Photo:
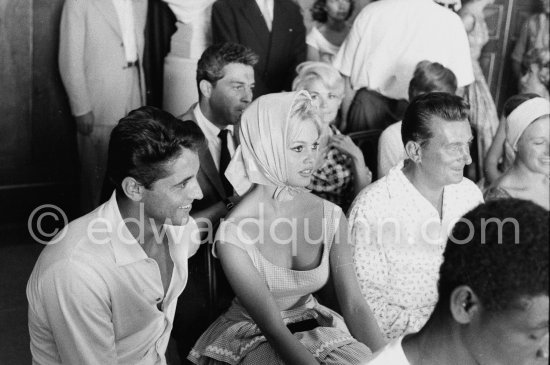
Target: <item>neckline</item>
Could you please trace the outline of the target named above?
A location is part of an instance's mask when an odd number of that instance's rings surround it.
[[[299,273],[308,273],[313,272],[323,267],[323,264],[326,256],[327,256],[326,252],[327,244],[323,242],[323,251],[321,260],[318,266],[312,269],[306,270],[297,270],[289,268],[284,267],[273,263],[264,256],[256,246],[257,245],[254,245],[254,249],[259,257],[270,265],[278,269],[280,269],[292,272]]]
[[[291,272],[300,273],[306,273],[313,272],[320,269],[322,267],[326,257],[327,257],[327,243],[323,241],[323,251],[321,259],[318,266],[312,269],[306,270],[295,270],[291,268],[287,268],[279,265],[277,265],[272,262],[265,257],[258,248],[256,243],[253,246],[253,248],[259,257],[270,265],[278,269],[286,270]],[[326,201],[323,201],[323,221],[327,211]],[[325,239],[327,237],[322,237]]]

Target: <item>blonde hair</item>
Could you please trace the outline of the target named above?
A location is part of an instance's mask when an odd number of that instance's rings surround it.
[[[300,126],[301,122],[311,120],[313,123],[320,138],[323,133],[322,124],[320,118],[312,101],[309,97],[297,97],[292,105],[289,115],[289,121],[287,135],[287,141],[292,141],[301,130]]]
[[[307,82],[314,80],[320,80],[327,89],[332,90],[341,89],[342,93],[345,85],[344,79],[336,68],[326,63],[322,62],[307,61],[300,64],[296,69],[297,75],[292,84],[292,90],[295,91],[304,90]]]

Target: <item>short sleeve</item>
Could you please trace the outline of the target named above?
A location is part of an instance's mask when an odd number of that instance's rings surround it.
[[[448,67],[455,73],[459,87],[463,87],[474,82],[474,78],[469,41],[461,19],[456,14],[452,14],[456,16],[452,19],[454,22],[454,28],[449,27],[449,29],[454,29],[454,35],[449,39],[453,39],[452,53],[449,58],[449,63]]]
[[[359,44],[361,41],[361,33],[359,29],[360,25],[360,21],[355,20],[350,31],[344,42],[335,56],[333,60],[332,65],[342,74],[346,76],[351,77],[352,71],[356,57],[356,53],[360,51],[364,54],[366,53],[366,50],[360,50]]]
[[[315,28],[313,27],[308,33],[306,37],[306,44],[311,47],[318,50],[319,48],[314,32],[315,32]]]

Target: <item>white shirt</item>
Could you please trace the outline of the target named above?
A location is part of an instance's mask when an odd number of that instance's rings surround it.
[[[354,246],[354,262],[357,276],[363,295],[370,306],[384,335],[390,340],[411,332],[416,332],[425,324],[437,301],[437,284],[439,269],[442,262],[442,254],[447,242],[448,232],[459,218],[479,204],[483,202],[482,193],[473,182],[465,178],[460,183],[445,186],[443,195],[442,218],[432,204],[415,188],[402,171],[403,164],[401,163],[390,170],[388,175],[363,189],[354,202],[350,212],[351,239]]]
[[[170,55],[194,60],[193,67],[193,77],[196,70],[196,63],[206,48],[212,43],[211,30],[211,10],[214,0],[163,0],[170,8],[177,18],[176,26],[178,30],[171,36]]]
[[[390,169],[402,160],[407,158],[401,135],[401,128],[402,122],[400,121],[389,126],[381,133],[378,144],[378,165],[377,170],[379,179],[387,175]]]
[[[200,241],[195,221],[191,218],[184,227],[167,226],[169,250],[174,262],[174,268],[169,286],[165,297],[159,269],[156,260],[149,258],[128,230],[120,214],[114,193],[110,200],[92,212],[70,223],[58,242],[44,248],[34,268],[27,285],[29,327],[33,364],[77,364],[81,365],[96,364],[166,364],[165,353],[172,328],[177,299],[186,285],[188,274],[187,259],[197,251]],[[156,307],[162,301],[161,311]]]
[[[270,32],[272,30],[272,26],[274,10],[274,0],[256,0],[256,2],[263,16],[267,26]]]
[[[194,112],[198,125],[204,134],[208,143],[208,147],[213,159],[217,169],[219,172],[219,167],[221,151],[221,141],[218,135],[222,129],[219,128],[207,119],[202,112],[198,103],[197,104],[194,109]],[[235,146],[233,138],[229,138],[228,134],[228,147],[231,157],[235,154]],[[229,125],[224,128],[229,130],[232,137],[234,132],[234,125]]]
[[[353,24],[349,34],[334,59],[333,64],[341,73],[349,77],[354,91],[364,87],[378,92],[392,99],[408,99],[408,87],[416,66],[422,59],[440,63],[454,72],[460,87],[473,83],[474,79],[468,40],[463,24],[458,15],[430,0],[385,0],[369,3],[359,14]]]
[[[119,22],[122,34],[123,42],[127,62],[133,62],[138,59],[138,55],[135,31],[134,18],[132,0],[113,0],[113,4],[115,8]]]
[[[375,353],[373,358],[365,364],[367,365],[410,365],[410,363],[406,357],[402,347],[402,337],[399,338],[391,342],[381,349]]]

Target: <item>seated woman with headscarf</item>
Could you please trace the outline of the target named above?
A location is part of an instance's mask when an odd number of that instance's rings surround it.
[[[549,181],[550,169],[549,135],[550,131],[550,104],[545,98],[537,97],[525,101],[515,108],[506,119],[506,143],[515,153],[515,159],[512,165],[503,175],[499,177],[485,193],[485,199],[489,200],[501,198],[516,198],[530,200],[542,206],[546,209],[550,209]]]
[[[210,326],[197,342],[187,358],[196,364],[364,364],[371,356],[371,349],[376,350],[384,344],[381,333],[368,306],[362,297],[354,271],[349,243],[347,219],[339,207],[308,192],[306,188],[310,182],[317,153],[320,125],[308,92],[297,92],[264,95],[253,102],[243,114],[240,127],[240,145],[225,174],[238,192],[247,191],[253,183],[252,189],[219,227],[213,248],[236,295],[231,307]],[[331,277],[343,316],[318,303],[312,294],[324,286]]]

